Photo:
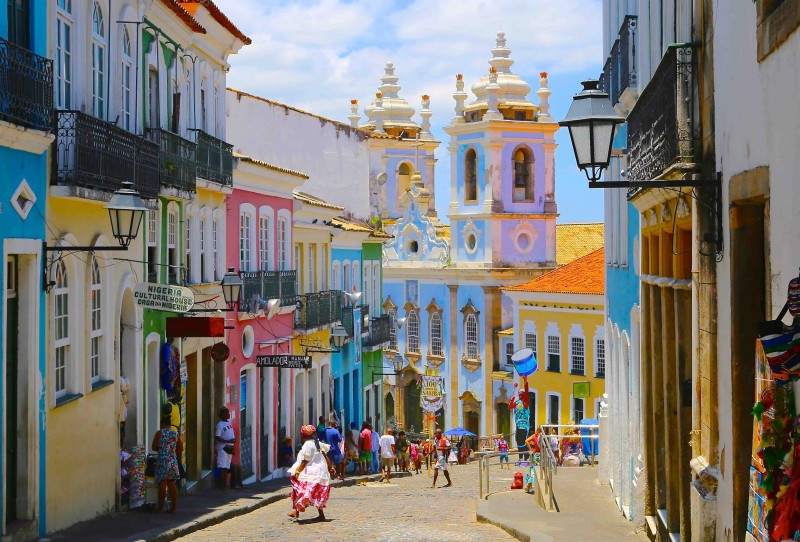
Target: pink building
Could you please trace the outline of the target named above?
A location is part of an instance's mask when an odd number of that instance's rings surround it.
[[[290,435],[293,371],[289,369],[259,368],[256,364],[257,355],[291,354],[297,289],[296,274],[292,262],[293,189],[301,185],[308,177],[302,173],[273,165],[247,156],[234,154],[233,192],[228,196],[226,219],[226,265],[242,275],[243,285],[238,311],[227,314],[227,343],[232,353],[226,363],[225,399],[238,441],[233,462],[241,464],[244,478],[266,479],[279,467],[277,449],[283,436]]]

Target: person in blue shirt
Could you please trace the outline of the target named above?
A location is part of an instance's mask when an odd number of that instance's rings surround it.
[[[324,441],[330,445],[330,449],[328,452],[328,457],[338,473],[338,479],[343,480],[344,478],[345,464],[343,452],[343,438],[336,425],[336,420],[332,419],[329,423],[329,427],[326,429]]]

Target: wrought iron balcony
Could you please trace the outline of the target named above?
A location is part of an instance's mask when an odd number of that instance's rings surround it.
[[[317,328],[331,325],[342,320],[342,310],[341,305],[342,291],[324,291],[322,292],[310,293],[299,296],[300,307],[296,314],[295,328],[305,330]]]
[[[163,129],[146,129],[147,137],[159,146],[159,176],[161,186],[169,187],[190,192],[196,192],[196,172],[197,164],[196,160],[197,148],[196,144],[170,131]]]
[[[695,85],[693,78],[694,52],[692,45],[680,44],[669,47],[650,82],[643,91],[627,119],[628,129],[628,180],[650,180],[660,178],[668,168],[683,163],[690,164],[694,162],[696,135],[693,112]]]
[[[0,38],[0,119],[28,128],[50,132],[53,128],[54,87],[53,80],[53,62],[26,49],[4,39]]]
[[[197,166],[196,173],[197,177],[226,186],[232,186],[233,156],[232,150],[233,146],[201,130],[194,130],[197,146]]]
[[[134,177],[135,187],[144,198],[156,198],[159,191],[159,152],[158,145],[108,122],[78,111],[62,110],[56,112],[56,139],[53,157],[52,185],[74,186],[111,192],[121,188],[122,181],[129,181]]]
[[[599,79],[600,83],[599,88],[609,94],[609,98],[612,104],[616,104],[625,90],[630,87],[635,88],[637,84],[637,71],[635,41],[638,20],[636,16],[628,15],[624,20],[618,33],[618,37],[611,50],[603,71]]]
[[[351,306],[347,306],[342,308],[342,312],[341,321],[342,325],[350,338],[354,336],[354,308]]]
[[[240,311],[245,312],[249,309],[251,300],[256,296],[263,300],[280,299],[282,306],[294,305],[296,301],[296,271],[255,271],[241,273],[243,283],[241,294]]]
[[[388,314],[370,318],[369,332],[368,337],[365,338],[364,343],[364,347],[374,347],[389,342],[391,320]]]

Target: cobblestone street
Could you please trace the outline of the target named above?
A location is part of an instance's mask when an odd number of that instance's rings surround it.
[[[287,517],[290,507],[288,499],[265,507],[254,512],[194,533],[179,540],[202,542],[223,540],[229,542],[262,540],[267,541],[305,541],[378,540],[382,541],[415,540],[505,541],[514,539],[498,528],[476,522],[475,515],[477,491],[477,468],[474,464],[467,466],[455,466],[450,469],[454,485],[450,488],[430,489],[431,479],[424,474],[393,480],[390,485],[371,482],[366,485],[334,489],[326,509],[327,521],[320,523],[312,520],[316,515],[316,509],[308,510],[297,523]],[[446,483],[440,475],[439,485]]]

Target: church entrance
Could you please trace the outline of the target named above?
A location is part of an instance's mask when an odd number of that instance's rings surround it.
[[[421,395],[420,390],[417,386],[415,381],[411,381],[405,388],[405,418],[404,429],[409,432],[421,432],[423,428],[422,419],[422,410],[420,400]]]

